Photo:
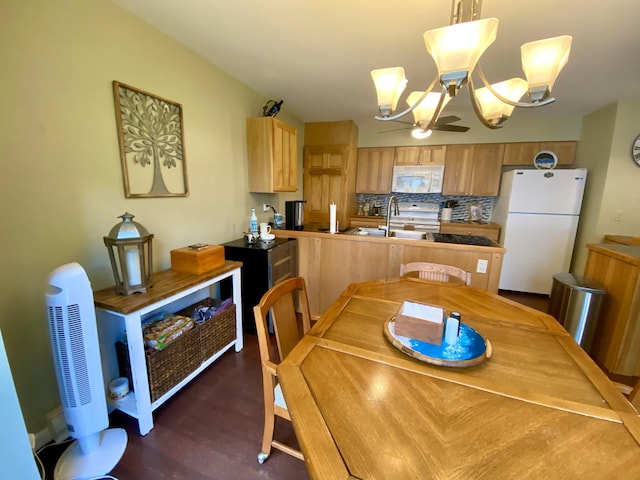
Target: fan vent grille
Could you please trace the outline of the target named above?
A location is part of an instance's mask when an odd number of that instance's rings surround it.
[[[50,331],[55,333],[51,336],[55,367],[61,382],[64,387],[60,392],[61,396],[61,401],[64,407],[74,407],[90,403],[92,399],[84,341],[84,334],[82,326],[79,304],[72,304],[65,307],[49,307],[49,323]],[[65,312],[68,320],[65,325]]]

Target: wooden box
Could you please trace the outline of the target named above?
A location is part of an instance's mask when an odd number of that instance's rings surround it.
[[[171,269],[178,272],[192,273],[197,275],[209,272],[224,265],[225,261],[224,248],[222,245],[208,245],[202,248],[195,249],[188,247],[181,248],[170,251],[171,259]]]
[[[400,307],[396,316],[395,327],[395,333],[404,336],[432,344],[437,345],[441,345],[442,341],[444,322],[444,311],[442,308],[416,302],[404,301]]]

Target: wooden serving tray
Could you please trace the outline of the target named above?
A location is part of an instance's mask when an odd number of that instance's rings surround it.
[[[395,317],[393,317],[384,324],[384,333],[389,342],[395,347],[407,355],[424,362],[447,367],[467,367],[476,365],[491,357],[492,353],[491,344],[486,338],[464,323],[460,322],[460,334],[459,341],[454,345],[449,345],[443,341],[441,345],[435,345],[395,334]]]

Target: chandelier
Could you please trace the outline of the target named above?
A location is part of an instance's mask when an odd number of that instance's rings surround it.
[[[396,120],[412,112],[414,117],[414,137],[421,138],[427,135],[447,102],[466,84],[468,88],[473,109],[483,125],[492,129],[501,128],[515,107],[536,107],[546,105],[556,100],[551,95],[552,88],[559,73],[568,61],[572,36],[562,36],[530,42],[521,46],[522,69],[527,79],[515,78],[493,84],[489,84],[478,62],[483,53],[495,41],[499,20],[495,18],[480,19],[481,0],[452,0],[451,25],[427,31],[423,35],[426,49],[436,63],[438,74],[425,91],[414,91],[407,98],[408,109],[394,114],[399,99],[407,84],[403,67],[396,67],[373,70],[371,74],[375,85],[380,115],[374,118],[383,121]],[[475,89],[472,76],[474,72],[485,87]],[[525,93],[529,96],[531,102],[520,102]]]

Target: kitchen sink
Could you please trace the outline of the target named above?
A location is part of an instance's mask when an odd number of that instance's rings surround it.
[[[359,227],[350,232],[351,235],[369,235],[373,236],[384,237],[385,235],[385,231],[384,229],[368,227]]]
[[[391,237],[411,239],[426,239],[428,235],[424,232],[409,230],[391,230],[389,236]]]
[[[424,232],[409,230],[392,229],[390,232],[389,237],[401,238],[410,239],[426,239],[428,235]],[[385,229],[377,228],[365,227],[361,227],[353,230],[347,233],[352,235],[356,235],[384,237],[385,235]]]

